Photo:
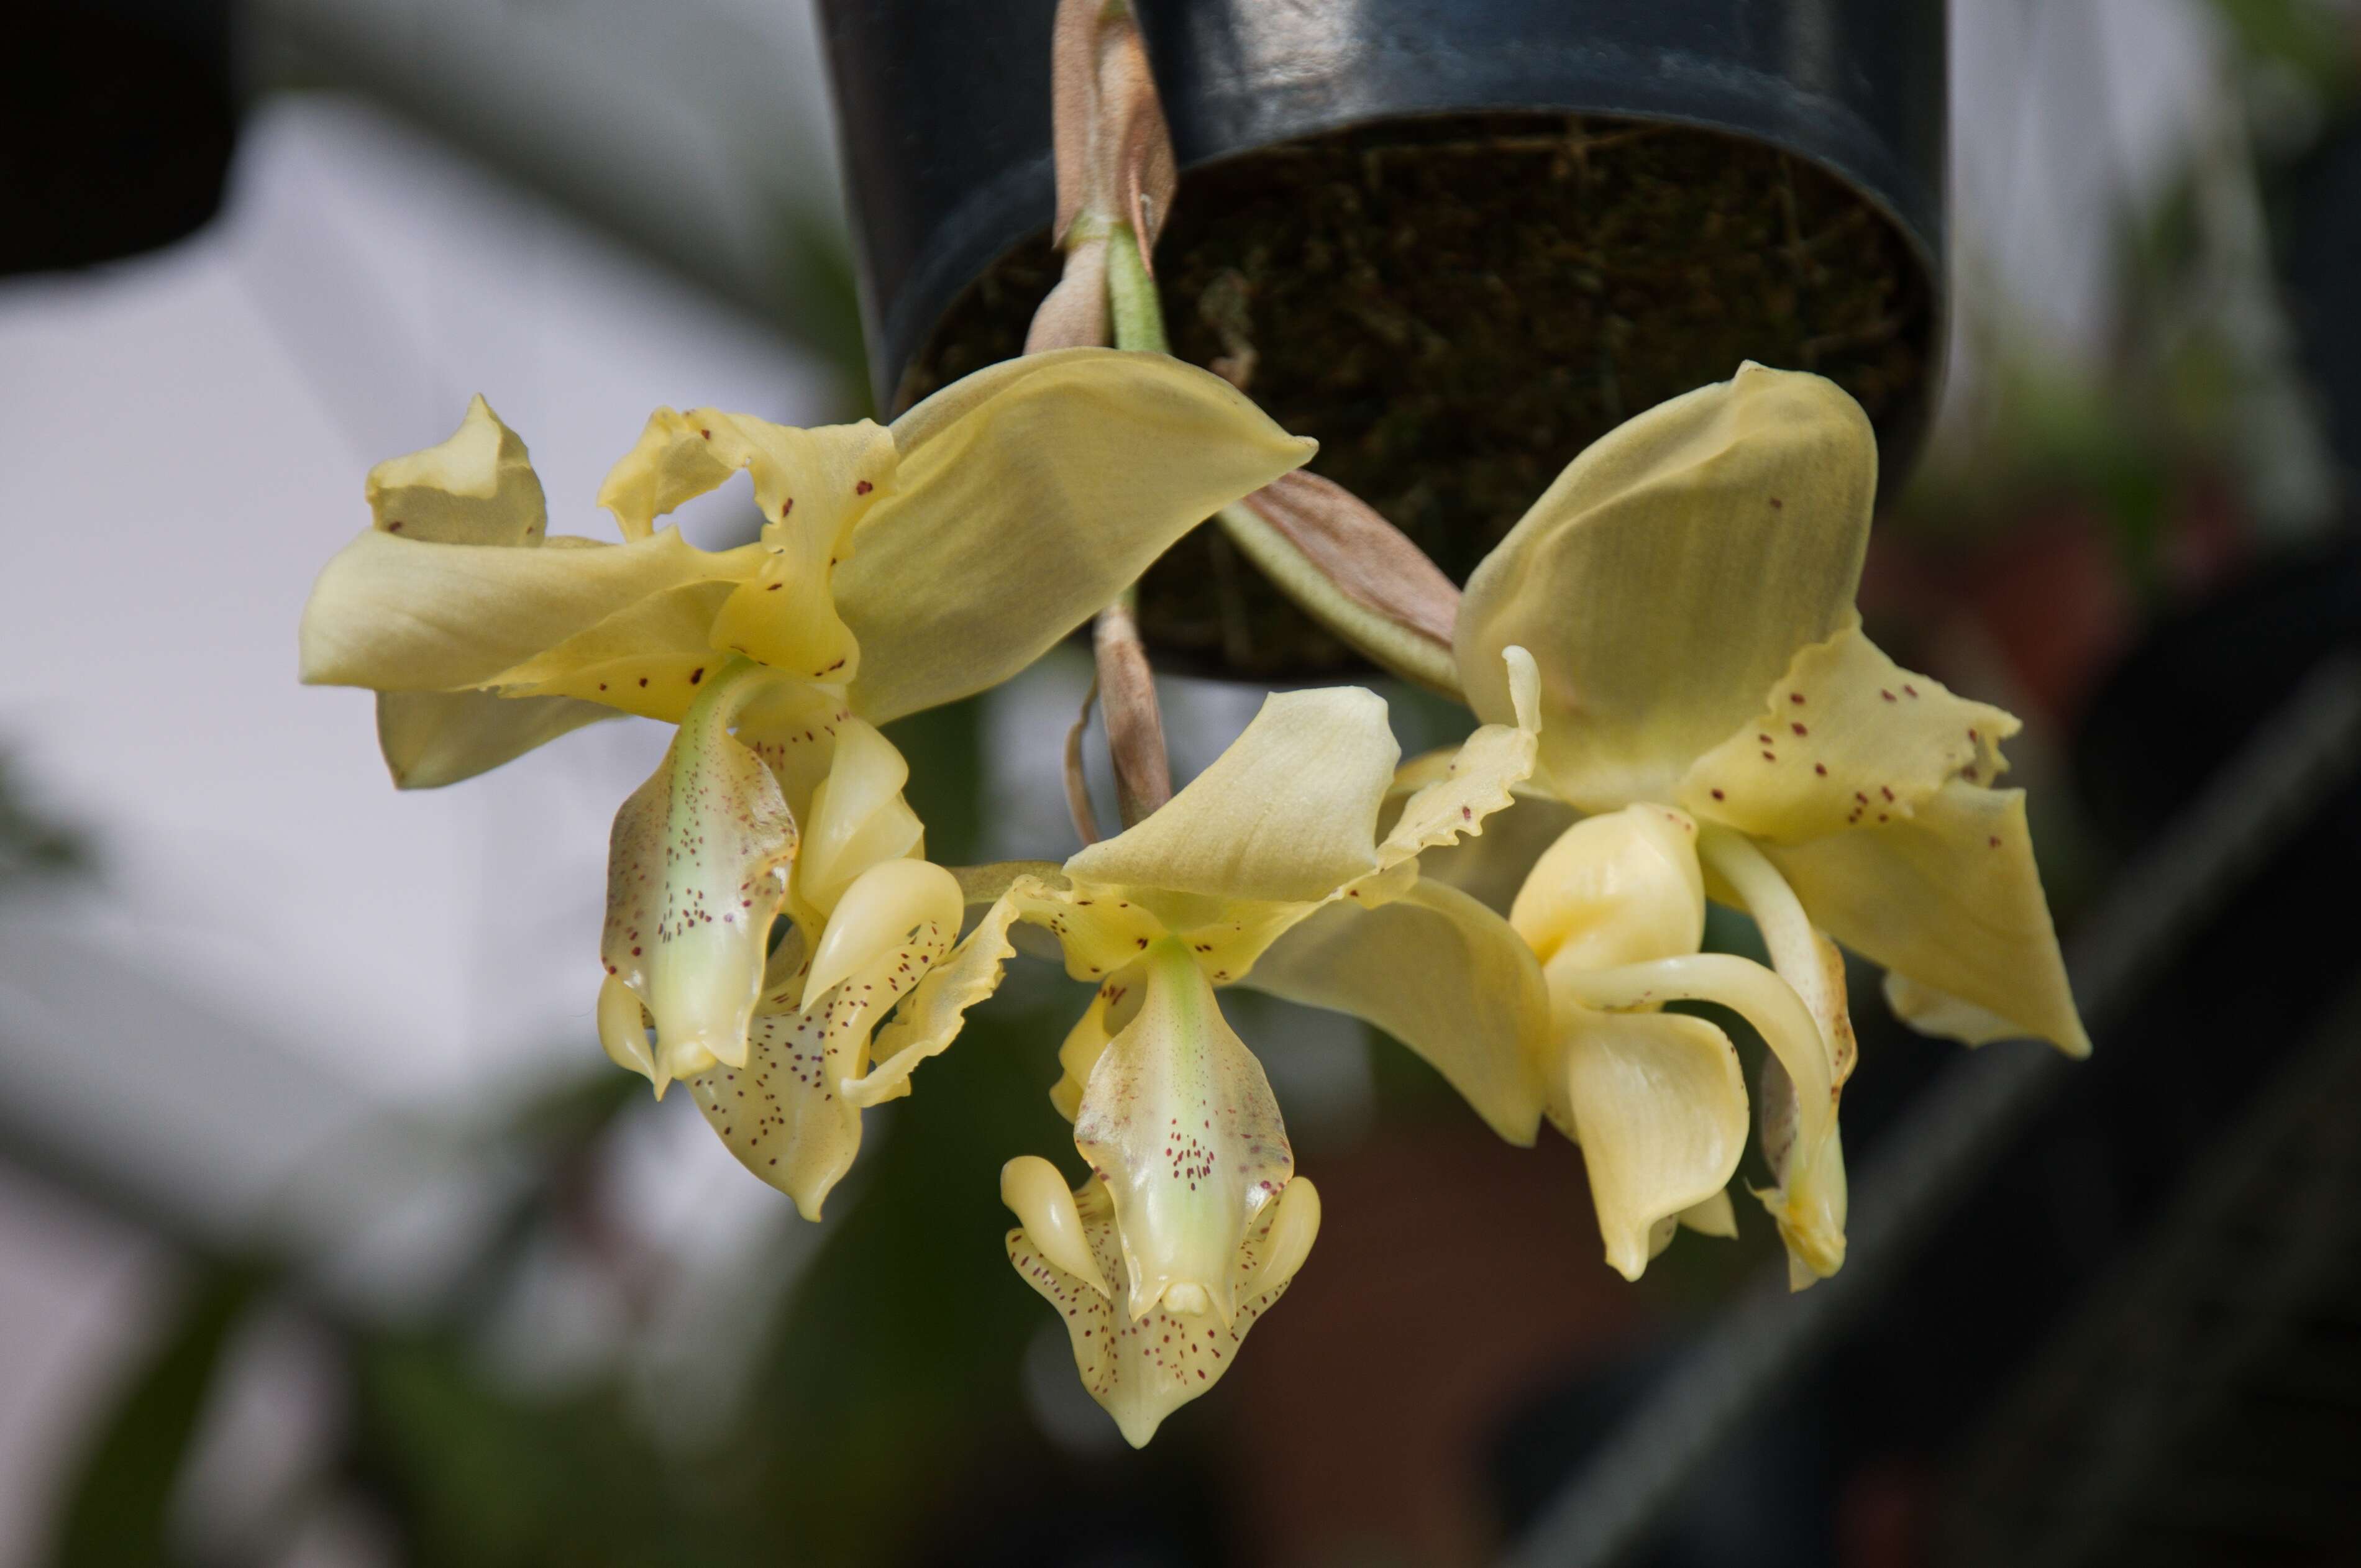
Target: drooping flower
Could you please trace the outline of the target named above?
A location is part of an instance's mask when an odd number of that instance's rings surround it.
[[[1145,1442],[1170,1410],[1207,1389],[1306,1256],[1318,1225],[1318,1196],[1295,1168],[1279,1111],[1260,1064],[1221,1015],[1217,990],[1240,984],[1375,1022],[1429,1060],[1504,1137],[1529,1144],[1543,1113],[1538,1061],[1547,1036],[1547,996],[1535,956],[1503,919],[1464,894],[1418,877],[1418,852],[1476,832],[1532,769],[1535,743],[1530,700],[1507,723],[1485,727],[1379,831],[1399,751],[1375,695],[1346,688],[1276,695],[1220,759],[1141,823],[1052,867],[1015,873],[958,952],[927,976],[877,1045],[882,1065],[848,1093],[863,1103],[901,1091],[915,1063],[950,1045],[961,1012],[992,990],[1019,919],[1055,936],[1069,976],[1096,989],[1063,1047],[1052,1102],[1070,1121],[1090,1176],[1073,1191],[1047,1160],[1020,1157],[1004,1173],[1004,1195],[1022,1223],[1007,1240],[1017,1270],[1064,1315],[1085,1384],[1135,1444]],[[1531,696],[1531,661],[1509,650],[1512,684]]]
[[[474,775],[594,718],[628,712],[679,725],[664,762],[619,811],[612,838],[599,1028],[609,1054],[663,1087],[683,1078],[734,1153],[812,1214],[857,1147],[860,1119],[839,1086],[866,1073],[871,1031],[957,937],[961,906],[956,881],[923,860],[923,828],[902,796],[908,765],[877,726],[997,684],[1072,630],[1208,513],[1310,455],[1224,381],[1164,356],[1078,348],[999,364],[952,385],[895,422],[800,430],[714,410],[659,411],[599,491],[623,542],[546,537],[544,499],[522,443],[478,398],[450,441],[373,470],[368,487],[374,525],[328,565],[306,606],[301,643],[306,682],[368,686],[379,693],[380,740],[398,784],[423,788]],[[758,543],[704,552],[656,520],[743,469],[763,521]]]
[[[1853,400],[1823,378],[1747,366],[1732,379],[1676,398],[1620,426],[1580,455],[1471,577],[1457,623],[1455,654],[1472,707],[1490,719],[1514,711],[1499,657],[1510,644],[1529,648],[1540,667],[1541,757],[1533,791],[1558,802],[1509,814],[1452,874],[1468,880],[1522,874],[1511,916],[1543,956],[1560,1024],[1551,1080],[1553,1116],[1584,1145],[1611,1260],[1633,1275],[1678,1215],[1718,1227],[1726,1207],[1692,1208],[1734,1171],[1745,1091],[1711,1025],[1653,1010],[1675,997],[1727,1002],[1761,1028],[1773,1051],[1758,1112],[1778,1188],[1767,1194],[1799,1286],[1841,1264],[1846,1198],[1836,1102],[1855,1055],[1836,941],[1883,965],[1896,1012],[1920,1028],[1976,1042],[2009,1035],[2036,1035],[2077,1056],[2088,1051],[2034,863],[2022,791],[1996,786],[2016,718],[1896,665],[1863,636],[1853,603],[1877,481],[1874,436]],[[1760,928],[1786,998],[1741,960],[1697,953],[1706,895],[1746,909]]]

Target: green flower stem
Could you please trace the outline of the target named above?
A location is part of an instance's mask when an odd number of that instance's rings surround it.
[[[1149,275],[1137,236],[1128,224],[1116,224],[1109,233],[1108,288],[1115,348],[1167,354],[1170,353],[1155,282]]]
[[[1452,652],[1351,599],[1301,552],[1243,503],[1224,507],[1217,519],[1227,536],[1280,591],[1322,627],[1389,672],[1455,700],[1464,700]],[[1170,350],[1157,291],[1142,257],[1137,235],[1128,225],[1117,225],[1109,236],[1109,293],[1115,347],[1169,354]],[[1133,609],[1137,590],[1127,590],[1120,603]]]

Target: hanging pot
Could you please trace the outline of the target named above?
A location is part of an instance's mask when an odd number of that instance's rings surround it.
[[[1175,353],[1238,379],[1281,424],[1323,443],[1312,467],[1367,499],[1461,580],[1571,456],[1615,422],[1752,360],[1829,375],[1855,395],[1876,424],[1889,488],[1912,459],[1938,378],[1944,275],[1945,16],[1936,0],[1134,0],[1184,174],[1156,267]],[[822,0],[878,401],[891,410],[1019,348],[1030,313],[1054,280],[1047,48],[1055,0],[1002,0],[985,26],[961,0]],[[1318,678],[1352,663],[1205,529],[1170,554],[1142,586],[1142,629],[1175,665],[1266,679]]]

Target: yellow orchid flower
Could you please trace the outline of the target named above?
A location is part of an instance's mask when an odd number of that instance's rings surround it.
[[[1222,1017],[1215,991],[1236,984],[1349,1013],[1382,1026],[1431,1062],[1505,1138],[1530,1144],[1543,1111],[1538,1066],[1547,1037],[1547,997],[1537,959],[1505,920],[1466,894],[1418,877],[1418,853],[1476,832],[1534,766],[1533,670],[1521,650],[1506,651],[1512,688],[1525,694],[1509,723],[1486,726],[1379,831],[1399,753],[1380,698],[1357,687],[1274,695],[1223,756],[1144,821],[1052,868],[1015,869],[960,950],[928,974],[877,1044],[881,1065],[846,1096],[863,1104],[903,1091],[913,1066],[950,1044],[964,1009],[992,991],[1020,919],[1055,936],[1069,975],[1096,990],[1059,1054],[1063,1074],[1050,1092],[1093,1174],[1072,1192],[1048,1160],[1020,1157],[1004,1172],[1003,1195],[1022,1223],[1006,1239],[1015,1266],[1065,1318],[1084,1383],[1135,1445],[1146,1442],[1170,1410],[1207,1389],[1307,1255],[1319,1223],[1319,1196],[1295,1169],[1282,1119],[1261,1065]]]
[[[858,1147],[859,1116],[838,1089],[866,1073],[871,1030],[956,939],[962,903],[951,874],[923,861],[923,828],[901,795],[908,766],[878,725],[997,684],[1071,631],[1213,510],[1304,461],[1313,444],[1289,437],[1220,378],[1162,356],[1081,348],[1001,363],[949,387],[894,422],[797,430],[714,410],[659,411],[598,494],[623,542],[546,537],[543,492],[521,442],[478,398],[448,442],[374,469],[367,485],[374,525],[328,564],[305,609],[302,678],[377,690],[381,743],[399,785],[425,788],[478,773],[587,721],[621,711],[679,725],[664,763],[619,811],[612,837],[599,1027],[609,1055],[664,1087],[682,1078],[740,1159],[813,1214]],[[707,553],[655,520],[746,470],[764,523],[759,543]],[[794,930],[773,949],[774,923],[784,914]]]
[[[1623,424],[1580,455],[1471,576],[1456,625],[1455,661],[1478,716],[1504,719],[1517,701],[1499,670],[1502,648],[1529,648],[1540,668],[1541,739],[1534,802],[1436,874],[1501,895],[1521,872],[1510,917],[1543,959],[1557,1022],[1549,1080],[1553,1119],[1583,1144],[1611,1263],[1635,1276],[1678,1220],[1723,1230],[1746,1098],[1722,1037],[1709,1024],[1654,1010],[1676,997],[1720,1001],[1750,1018],[1773,1048],[1760,1119],[1778,1188],[1763,1198],[1779,1224],[1798,1288],[1841,1263],[1846,1187],[1835,1112],[1854,1053],[1836,940],[1883,965],[1896,1012],[1921,1029],[1977,1042],[2006,1035],[2040,1036],[2075,1056],[2088,1052],[2033,860],[2021,790],[1996,787],[2015,718],[1896,665],[1863,636],[1853,603],[1876,487],[1875,439],[1858,405],[1828,379],[1747,365],[1731,379],[1675,399]],[[1760,927],[1781,984],[1746,961],[1697,952],[1707,895],[1747,910]]]

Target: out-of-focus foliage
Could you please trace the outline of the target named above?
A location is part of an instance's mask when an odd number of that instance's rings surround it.
[[[149,1568],[180,1561],[170,1538],[170,1508],[185,1454],[203,1418],[233,1332],[255,1299],[260,1280],[253,1271],[236,1265],[209,1266],[189,1285],[179,1317],[126,1382],[112,1415],[99,1429],[57,1518],[48,1560],[56,1568]]]

